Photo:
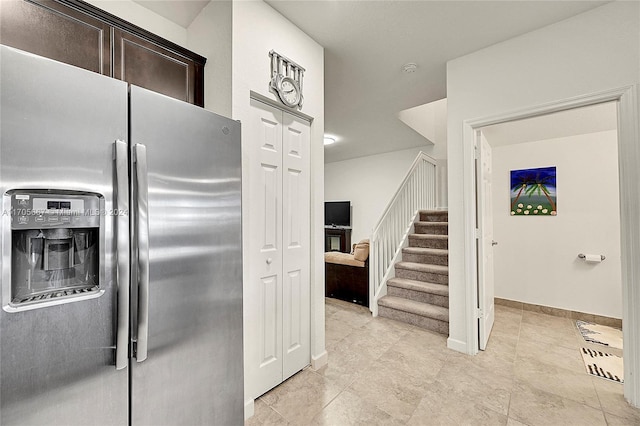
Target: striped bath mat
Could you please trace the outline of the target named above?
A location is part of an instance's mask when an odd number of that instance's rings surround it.
[[[624,383],[623,366],[623,359],[618,356],[583,347],[581,349],[581,353],[586,369],[589,374],[620,383]]]
[[[576,325],[584,339],[589,342],[620,349],[623,349],[623,339],[622,330],[611,327],[588,322],[577,320]]]

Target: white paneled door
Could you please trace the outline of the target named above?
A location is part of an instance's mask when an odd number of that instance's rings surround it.
[[[244,308],[245,388],[246,399],[254,399],[283,381],[310,363],[310,158],[310,126],[308,122],[256,100],[251,100],[252,116],[250,122],[244,123],[243,133],[245,161],[244,201],[249,208],[244,210],[244,239],[248,248],[245,258],[248,263],[244,289]]]
[[[478,319],[479,335],[479,349],[485,351],[494,321],[494,263],[493,248],[498,243],[493,240],[492,187],[492,152],[491,147],[482,133],[478,131],[479,147],[479,159],[477,180],[478,184],[478,223],[479,231],[478,254],[478,304],[480,314]]]
[[[310,156],[310,126],[308,122],[287,113],[282,112],[283,136],[283,204],[283,286],[282,290],[283,310],[283,381],[310,363]]]

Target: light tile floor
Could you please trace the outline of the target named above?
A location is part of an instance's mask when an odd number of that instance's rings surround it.
[[[469,356],[447,349],[445,337],[410,325],[383,318],[372,318],[367,308],[332,299],[326,299],[326,344],[329,355],[329,364],[316,372],[308,367],[255,401],[255,416],[246,422],[245,426],[264,425],[505,425],[511,426],[530,425],[640,425],[640,410],[631,407],[624,401],[622,385],[586,374],[579,347],[585,344],[572,320],[496,305],[496,319],[487,350],[475,356]]]

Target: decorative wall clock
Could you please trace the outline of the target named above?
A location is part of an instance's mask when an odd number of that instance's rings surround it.
[[[268,53],[271,58],[271,70],[270,91],[275,93],[283,104],[291,108],[295,108],[300,109],[303,105],[302,82],[305,69],[286,57],[272,50]]]

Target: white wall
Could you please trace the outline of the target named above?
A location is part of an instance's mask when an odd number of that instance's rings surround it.
[[[84,0],[101,9],[125,20],[155,34],[184,47],[187,47],[187,30],[181,26],[171,21],[130,0],[120,0],[116,1],[110,0]]]
[[[421,148],[408,149],[325,164],[324,169],[325,182],[324,197],[325,201],[351,201],[352,211],[352,244],[371,236],[373,229],[381,215],[395,193]]]
[[[621,204],[621,240],[623,265],[623,305],[625,349],[625,396],[633,405],[640,406],[640,343],[636,340],[640,333],[640,314],[635,307],[640,306],[639,270],[636,257],[640,246],[640,188],[636,183],[639,178],[640,162],[640,146],[638,142],[638,113],[640,106],[638,87],[640,80],[640,2],[613,2],[558,23],[490,47],[449,62],[447,71],[448,101],[449,255],[450,348],[469,353],[477,353],[474,307],[475,301],[474,181],[473,170],[473,139],[469,121],[488,123],[490,117],[513,115],[545,105],[582,99],[589,95],[607,92],[619,97],[619,152]]]
[[[466,266],[473,264],[474,249],[471,244],[467,245],[467,237],[473,230],[473,148],[463,144],[464,120],[478,119],[524,109],[550,102],[636,84],[640,81],[640,15],[638,2],[613,2],[561,22],[501,43],[449,62],[447,69],[448,127],[449,240],[450,335],[448,345],[454,349],[474,353],[469,342],[473,341],[473,318],[469,316],[474,298],[467,292],[474,278],[472,270],[465,270]],[[637,192],[629,194],[635,200],[640,197]],[[640,168],[640,162],[636,156],[633,160]]]
[[[207,58],[205,66],[204,86],[205,108],[209,110],[228,117],[232,115],[231,107],[232,101],[232,17],[233,2],[225,0],[217,0],[209,3],[193,21],[187,30],[187,48]]]
[[[251,116],[250,103],[250,91],[252,90],[275,100],[276,98],[268,89],[270,77],[270,58],[268,54],[272,49],[296,62],[306,69],[304,76],[304,104],[301,111],[314,118],[311,128],[311,233],[311,352],[313,365],[317,368],[326,363],[324,307],[324,220],[324,157],[323,144],[324,122],[324,55],[323,48],[263,1],[234,1],[232,30],[233,38],[232,60],[233,68],[232,103],[232,117],[241,121],[246,120]],[[247,197],[243,197],[243,213],[247,218],[250,211],[254,214],[260,209]],[[243,159],[247,158],[247,148],[243,142]],[[243,179],[247,180],[245,174],[249,168],[245,166],[243,170]],[[244,234],[245,242],[251,236]],[[244,271],[246,277],[247,273],[246,267]]]
[[[494,240],[500,243],[494,249],[494,280],[496,297],[523,302],[618,318],[622,318],[622,297],[620,247],[620,216],[619,201],[617,131],[609,131],[492,148],[492,171]],[[556,166],[558,189],[557,197],[558,216],[510,216],[510,170]],[[605,262],[588,264],[576,257],[578,253],[605,254]],[[520,201],[527,204],[527,196],[521,196]]]

